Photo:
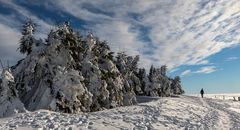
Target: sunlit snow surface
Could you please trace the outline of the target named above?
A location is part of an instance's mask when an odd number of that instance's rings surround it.
[[[45,110],[40,110],[35,112],[21,113],[15,116],[7,118],[0,119],[0,129],[44,129],[80,129],[109,130],[119,129],[123,130],[127,129],[142,130],[154,129],[159,130],[190,130],[188,129],[197,130],[208,130],[208,129],[212,130],[216,129],[217,130],[240,129],[240,101],[227,100],[207,98],[203,99],[195,96],[179,96],[181,97],[169,98],[153,98],[141,97],[141,101],[144,102],[133,106],[122,107],[96,112],[91,113],[75,114],[69,114],[57,113]]]

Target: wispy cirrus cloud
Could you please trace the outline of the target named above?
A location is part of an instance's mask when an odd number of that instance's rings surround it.
[[[195,73],[203,73],[207,74],[212,73],[216,71],[216,67],[214,66],[204,66],[206,67],[201,67],[198,71],[192,72]]]
[[[41,30],[37,30],[37,32],[36,36],[41,38],[46,37],[46,31],[50,29],[51,25],[39,18],[23,7],[15,3],[15,1],[11,0],[5,1],[7,0],[0,0],[0,4],[5,7],[9,8],[10,11],[11,9],[11,13],[7,13],[7,14],[0,13],[0,31],[1,29],[0,36],[0,59],[4,62],[2,63],[7,63],[8,60],[10,64],[10,65],[14,65],[19,59],[23,57],[17,50],[21,36],[22,21],[28,19],[26,18],[30,18],[32,19],[37,23],[38,27]]]
[[[214,1],[187,1],[183,0],[173,1],[175,0],[166,1],[162,0],[158,1],[151,0],[147,1],[142,0],[138,1],[119,2],[115,1],[79,1],[70,0],[70,1],[59,2],[52,8],[64,8],[66,12],[79,18],[91,22],[98,23],[91,26],[90,28],[97,28],[97,35],[102,36],[113,43],[112,47],[116,46],[121,49],[127,48],[128,53],[140,54],[150,64],[156,64],[160,65],[167,64],[170,69],[181,65],[185,65],[208,64],[208,61],[204,60],[206,58],[220,51],[225,48],[230,47],[239,43],[240,36],[238,27],[240,26],[239,19],[240,15],[239,0],[222,1],[218,0]],[[118,28],[121,25],[114,27],[117,23],[125,23],[125,30]],[[140,50],[147,49],[148,47],[151,53],[146,53]],[[111,35],[108,35],[110,31],[113,31],[115,36]],[[129,41],[134,43],[129,44],[129,49],[125,43],[129,43]],[[126,42],[122,39],[127,35]],[[128,40],[129,37],[135,40]],[[87,8],[88,5],[92,8]],[[133,44],[135,47],[131,48]],[[117,41],[122,41],[121,43]]]
[[[184,76],[188,75],[192,73],[192,71],[188,69],[188,70],[183,71],[183,72],[179,75]]]
[[[126,51],[130,54],[133,55],[140,55],[140,51],[138,51],[144,47],[144,43],[137,38],[138,32],[134,31],[131,31],[130,28],[131,25],[123,21],[109,21],[111,22],[106,22],[103,24],[98,24],[93,27],[94,30],[95,28],[95,33],[99,35],[96,36],[99,36],[102,40],[107,39],[108,39],[109,43],[114,50],[115,51]],[[102,30],[104,30],[104,33],[102,33]],[[131,50],[130,52],[127,51]]]
[[[161,0],[158,1],[154,0],[108,1],[102,0],[95,1],[81,0],[82,1],[74,0],[62,1],[54,0],[50,1],[44,0],[42,2],[34,3],[29,0],[29,3],[41,5],[46,7],[46,9],[53,10],[56,12],[64,12],[69,15],[76,17],[77,19],[85,21],[86,27],[90,30],[94,30],[94,33],[102,39],[109,41],[111,48],[116,51],[125,51],[129,54],[134,55],[141,55],[141,66],[149,66],[153,64],[160,66],[166,64],[169,69],[174,69],[179,66],[184,65],[209,65],[210,63],[206,58],[219,52],[223,49],[239,44],[240,36],[240,18],[240,9],[239,7],[240,1],[236,0],[217,0],[213,1],[205,0],[198,1],[172,0]],[[40,19],[23,7],[13,1],[9,2],[3,2],[7,5],[10,6],[16,10],[21,14],[25,16],[32,16],[36,18],[40,25],[44,26],[44,31],[49,25],[45,21]]]
[[[239,59],[239,57],[233,56],[234,57],[229,57],[225,60],[228,61],[233,61]]]
[[[214,72],[218,70],[217,69],[215,66],[206,66],[202,67],[197,70],[193,71],[189,69],[188,69],[184,71],[179,75],[183,76],[186,76],[192,74],[209,74]]]
[[[27,20],[29,18],[31,19],[38,25],[37,36],[43,38],[44,36],[45,38],[47,34],[46,31],[51,30],[49,29],[53,26],[51,25],[45,21],[39,18],[34,14],[33,13],[22,6],[18,5],[14,0],[10,0],[6,1],[7,0],[1,0],[0,2],[6,6],[7,7],[11,9],[15,12],[10,15],[1,15],[2,19],[8,19],[6,20],[5,20],[4,24],[10,27],[19,26],[16,30],[20,31],[22,23],[21,20]]]
[[[16,61],[22,57],[17,51],[18,43],[18,42],[20,38],[20,34],[17,30],[0,23],[0,54],[0,58],[5,64],[8,60],[11,63],[15,63]]]

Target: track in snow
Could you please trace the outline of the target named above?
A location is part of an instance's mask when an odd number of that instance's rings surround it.
[[[182,96],[179,98],[152,98],[150,102],[141,103],[137,105],[133,106],[121,107],[109,110],[106,110],[98,112],[79,114],[65,114],[52,112],[44,110],[38,111],[36,112],[19,114],[13,117],[5,119],[0,119],[0,129],[34,129],[38,128],[43,129],[66,129],[82,129],[111,130],[118,129],[125,130],[129,129],[134,130],[159,130],[157,129],[166,130],[230,130],[235,130],[240,129],[240,114],[229,109],[231,106],[227,101],[215,100],[206,98],[202,99],[197,97]],[[240,106],[240,102],[230,102],[235,104]]]
[[[220,118],[220,124],[222,124],[224,129],[227,128],[225,129],[240,130],[240,114],[235,112],[228,109],[228,105],[224,105],[220,103],[212,101],[213,100],[207,99],[206,100],[206,101],[209,105],[210,107],[215,109],[216,110],[220,113],[219,120]]]
[[[205,130],[210,130],[214,129],[219,130],[239,130],[240,128],[240,114],[232,111],[227,108],[230,107],[226,104],[223,104],[220,100],[216,100],[204,98],[198,98],[194,97],[195,100],[196,98],[196,101],[200,102],[200,104],[208,109],[208,114],[204,116],[205,117],[201,120],[202,126],[202,128]],[[192,96],[191,98],[193,98]]]

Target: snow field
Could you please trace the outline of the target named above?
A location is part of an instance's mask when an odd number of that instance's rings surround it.
[[[240,109],[240,102],[205,98],[203,99],[197,97],[189,96],[181,96],[178,98],[150,98],[151,102],[140,103],[137,105],[132,106],[120,107],[112,109],[89,113],[75,114],[70,114],[58,113],[45,110],[41,110],[34,112],[30,112],[18,114],[16,116],[8,118],[4,118],[0,120],[1,124],[0,129],[21,129],[19,130],[28,129],[54,129],[59,130],[63,129],[82,130],[88,129],[95,130],[161,130],[225,130],[234,129],[232,130],[240,129],[240,113],[232,109]]]

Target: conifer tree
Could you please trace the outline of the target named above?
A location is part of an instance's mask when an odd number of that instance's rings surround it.
[[[167,67],[168,66],[165,65],[161,66],[160,71],[161,69],[161,74],[162,76],[166,76],[167,71]]]
[[[19,50],[20,48],[20,53],[24,54],[27,53],[27,55],[31,53],[32,51],[32,47],[36,40],[35,39],[33,36],[33,35],[35,31],[35,27],[36,27],[35,23],[33,23],[33,22],[31,19],[27,21],[23,26],[22,34],[22,38],[20,39],[20,43]]]

